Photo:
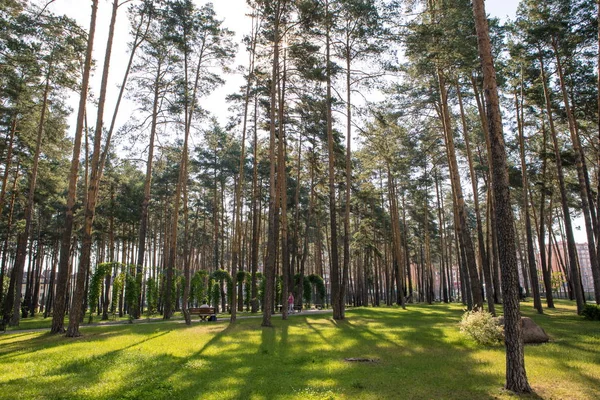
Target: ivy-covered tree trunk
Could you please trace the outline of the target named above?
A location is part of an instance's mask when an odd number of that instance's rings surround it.
[[[516,393],[531,393],[525,370],[524,351],[519,303],[518,276],[515,243],[514,220],[511,206],[507,163],[495,70],[491,48],[487,18],[485,11],[484,0],[473,0],[473,11],[476,28],[479,53],[484,79],[484,87],[491,152],[491,170],[492,184],[497,222],[499,251],[502,279],[502,288],[504,304],[506,355],[506,388]]]

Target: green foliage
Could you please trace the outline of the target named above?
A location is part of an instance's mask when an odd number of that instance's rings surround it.
[[[119,302],[119,297],[124,289],[125,285],[125,278],[126,280],[125,272],[120,272],[113,281],[113,289],[111,307],[111,314],[115,315],[117,310],[116,309],[117,305]],[[119,263],[115,263],[115,267],[120,266],[122,271],[124,265]]]
[[[287,294],[285,298],[282,298],[282,276],[276,276],[275,287],[275,298],[274,296],[276,302],[280,302],[279,304],[286,304]]]
[[[314,274],[310,274],[308,278],[311,284],[315,287],[317,292],[318,298],[316,301],[321,302],[319,303],[324,304],[325,300],[325,292],[326,292],[323,278],[318,275]]]
[[[482,310],[480,311],[467,311],[463,316],[460,322],[460,328],[461,332],[465,333],[472,337],[477,343],[488,346],[495,345],[502,343],[504,338],[503,333],[503,327],[497,323],[497,320],[489,312]]]
[[[303,301],[309,306],[310,306],[312,297],[312,287],[310,281],[307,276],[304,276],[303,283]]]
[[[310,306],[312,297],[312,288],[311,283],[309,279],[306,275],[304,275],[302,285],[303,283],[303,302],[309,306]],[[296,287],[299,285],[300,275],[301,274],[297,274],[293,277],[295,278],[294,282]]]
[[[110,274],[113,267],[114,263],[102,263],[97,265],[95,270],[91,278],[88,291],[88,302],[90,310],[89,323],[93,322],[93,315],[98,305],[98,300],[102,293],[102,288],[104,279],[106,275]]]
[[[252,287],[251,282],[251,274],[247,272],[246,273],[246,282],[244,286],[244,297],[245,295],[244,301],[244,305],[245,305],[248,310],[250,306],[251,295],[251,291]]]
[[[240,270],[240,271],[237,272],[236,277],[238,284],[243,284],[246,279],[247,275],[248,276],[250,275],[245,271]]]
[[[208,272],[205,270],[198,270],[194,275],[191,281],[190,296],[190,300],[199,304],[201,304],[207,301],[207,296],[208,286],[207,288],[208,280],[207,282]]]
[[[222,288],[222,284],[226,284],[226,291],[225,296],[227,296],[227,301],[230,305],[233,291],[232,284],[232,278],[230,274],[226,271],[221,269],[222,270],[217,270],[213,272],[212,277],[214,280],[219,282],[218,288]],[[221,293],[215,298],[221,298],[221,301],[223,301]]]
[[[214,283],[212,286],[211,295],[212,306],[216,309],[218,310],[221,293],[220,287],[218,283]]]
[[[217,270],[212,273],[212,278],[215,280],[223,282],[224,281],[230,282],[231,280],[231,276],[227,271],[220,269],[222,270]]]
[[[559,293],[558,292],[562,286],[566,281],[563,273],[559,271],[553,271],[551,274],[551,285],[552,289],[555,293]]]
[[[587,320],[600,321],[600,306],[598,305],[586,304],[582,312],[582,316]]]
[[[140,288],[139,283],[134,275],[127,273],[126,276],[125,299],[127,306],[128,304],[128,309],[130,317],[133,317],[133,311],[138,305],[138,301],[140,293]]]
[[[208,288],[211,290],[208,290],[207,295],[207,304],[211,305],[215,305],[214,288],[215,282],[213,278],[211,277],[208,282]],[[218,299],[219,297],[217,294],[216,301],[218,304]]]
[[[264,297],[266,282],[266,281],[263,274],[259,272],[258,271],[256,275],[257,279],[257,286],[258,284],[257,297],[258,303],[262,310],[262,308]]]
[[[146,294],[147,304],[147,315],[150,316],[156,314],[158,307],[158,299],[159,295],[158,290],[158,285],[155,279],[149,278],[146,283],[147,290]]]

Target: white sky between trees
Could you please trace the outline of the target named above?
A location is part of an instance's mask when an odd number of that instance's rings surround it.
[[[238,53],[235,61],[231,66],[234,71],[238,65],[247,66],[247,55],[241,42],[244,35],[249,33],[251,21],[246,15],[249,11],[245,0],[193,0],[198,6],[212,2],[218,19],[223,20],[223,26],[235,32],[235,41],[239,46]],[[105,123],[112,115],[118,92],[118,86],[122,80],[128,59],[129,23],[127,18],[126,5],[119,9],[110,68]],[[226,96],[237,91],[244,82],[242,75],[237,72],[225,76],[226,84],[202,101],[202,106],[218,119],[221,124],[225,124],[228,116],[228,105],[225,100]],[[48,10],[58,15],[64,14],[74,19],[87,31],[91,12],[91,0],[56,0],[48,6]],[[94,51],[94,60],[100,64],[104,57],[112,7],[112,0],[100,0],[99,3]],[[487,0],[485,4],[488,15],[504,20],[515,18],[519,0]],[[130,101],[124,99],[119,115],[117,127],[127,122],[135,107]],[[69,136],[73,136],[77,111],[78,93],[73,93],[69,102],[73,110],[69,123],[70,127]],[[96,66],[91,81],[91,92],[97,95],[100,84],[102,64]],[[574,220],[576,242],[586,242],[585,234],[580,217]],[[90,124],[94,123],[95,112],[89,107],[88,119]],[[35,4],[45,5],[49,0],[29,0]],[[192,145],[197,145],[198,138],[192,136]]]

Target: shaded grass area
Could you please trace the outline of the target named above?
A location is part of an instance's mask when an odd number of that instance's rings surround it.
[[[83,338],[73,339],[36,332],[12,332],[0,336],[0,399],[438,399],[489,399],[514,397],[502,389],[505,368],[503,347],[486,348],[476,345],[458,331],[458,322],[462,314],[461,305],[410,305],[406,311],[396,308],[361,308],[349,310],[345,321],[333,321],[329,315],[294,316],[285,322],[275,317],[273,328],[260,328],[260,319],[239,320],[234,326],[226,322],[194,323],[191,327],[175,322],[107,326],[82,328]],[[562,399],[600,399],[600,323],[577,318],[571,305],[565,302],[543,315],[534,315],[529,303],[522,306],[525,314],[534,318],[553,338],[550,344],[526,347],[526,361],[529,380],[537,394],[527,398]],[[378,362],[356,363],[343,361],[351,357],[374,359]]]
[[[35,315],[37,316],[20,319],[19,326],[6,326],[7,331],[18,331],[36,329],[50,329],[52,324],[52,318],[51,316],[44,318],[42,314]],[[97,325],[108,325],[118,323],[128,322],[130,318],[127,314],[121,317],[117,315],[110,315],[108,320],[102,320],[100,315],[94,314],[91,324],[89,321],[89,311],[84,317],[83,321],[80,326],[84,327],[88,325],[94,326]],[[151,321],[162,320],[162,316],[158,314],[155,314],[151,316],[144,315],[136,322],[147,322]],[[171,320],[182,320],[183,316],[182,312],[175,312]],[[65,329],[69,323],[68,316],[65,316],[64,323]],[[219,314],[218,318],[228,318],[229,314]]]

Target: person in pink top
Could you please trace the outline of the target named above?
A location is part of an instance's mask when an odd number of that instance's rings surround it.
[[[294,313],[294,298],[292,292],[289,292],[288,303],[288,312],[290,313]]]

